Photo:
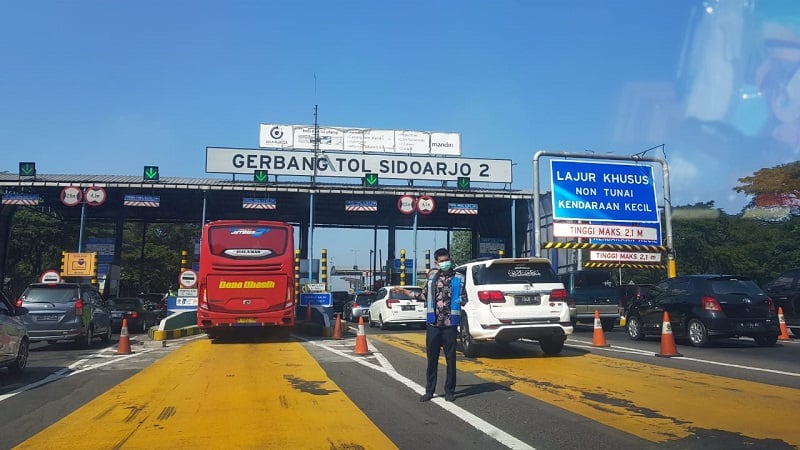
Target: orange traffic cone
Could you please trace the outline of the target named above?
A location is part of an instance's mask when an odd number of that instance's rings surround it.
[[[131,353],[128,332],[127,319],[123,319],[122,327],[121,328],[119,342],[117,352],[118,355],[126,355]]]
[[[606,347],[610,346],[606,342],[603,331],[602,324],[599,314],[599,310],[594,310],[594,330],[592,347]]]
[[[684,356],[678,352],[672,331],[671,324],[668,313],[665,311],[663,316],[660,352],[655,354],[656,356],[663,357]]]
[[[332,338],[338,340],[342,339],[342,335],[341,324],[340,315],[338,312],[336,315],[335,325]]]
[[[368,347],[364,327],[363,315],[362,317],[359,317],[358,328],[355,348],[353,352],[357,355],[366,355],[370,354]]]
[[[778,315],[780,330],[780,334],[777,340],[790,340],[790,336],[788,335],[788,331],[783,312],[782,307],[778,307]]]

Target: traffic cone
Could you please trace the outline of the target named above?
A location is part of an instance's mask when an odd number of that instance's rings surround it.
[[[367,343],[364,326],[363,316],[359,317],[358,328],[355,348],[353,352],[357,355],[366,355],[370,354]]]
[[[333,333],[333,339],[340,340],[342,339],[342,335],[341,324],[340,315],[338,312],[336,315],[335,325]]]
[[[789,337],[788,331],[783,312],[782,307],[778,307],[778,315],[780,330],[780,334],[777,340],[790,340],[790,335]]]
[[[656,356],[663,357],[684,356],[678,352],[672,331],[671,324],[668,313],[665,311],[663,316],[660,352],[655,354]]]
[[[122,327],[121,328],[119,342],[117,352],[116,354],[121,355],[126,355],[131,353],[128,332],[127,319],[123,319]]]
[[[601,319],[600,321],[599,311],[595,309],[594,314],[594,330],[592,347],[606,347],[610,346],[606,342],[603,331],[602,324]]]

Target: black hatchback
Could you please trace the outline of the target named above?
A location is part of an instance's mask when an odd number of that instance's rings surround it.
[[[673,334],[677,337],[688,338],[691,344],[698,347],[707,346],[713,338],[752,337],[758,346],[771,346],[776,343],[779,333],[779,323],[773,300],[750,278],[727,275],[704,274],[675,277],[661,282],[652,287],[645,297],[633,303],[629,308],[626,328],[629,337],[634,340],[641,340],[647,335],[661,335],[664,312],[668,312]]]

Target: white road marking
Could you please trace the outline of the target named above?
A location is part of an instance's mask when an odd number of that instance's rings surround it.
[[[535,448],[518,439],[493,425],[450,402],[446,402],[442,397],[434,397],[431,401],[465,422],[508,448],[515,449],[535,450]],[[369,348],[380,362],[380,366],[373,364],[362,357],[349,354],[315,341],[298,336],[293,336],[299,339],[334,353],[371,369],[384,373],[404,385],[410,388],[417,394],[421,396],[425,393],[425,388],[396,371],[381,353],[376,351],[368,344]],[[385,362],[389,367],[384,366]]]

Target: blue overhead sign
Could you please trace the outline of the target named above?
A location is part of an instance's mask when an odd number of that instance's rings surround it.
[[[599,220],[611,222],[636,222],[659,223],[655,184],[651,166],[642,165],[561,160],[551,160],[551,186],[554,220]]]
[[[300,293],[299,305],[302,306],[310,305],[313,306],[332,306],[332,297],[330,293]]]

